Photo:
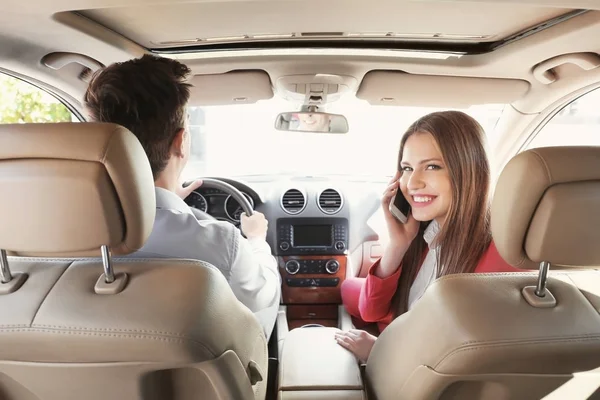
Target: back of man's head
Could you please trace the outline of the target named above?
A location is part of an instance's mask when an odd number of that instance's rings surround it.
[[[190,85],[184,82],[190,71],[188,67],[174,60],[147,55],[140,58],[113,64],[96,73],[92,79],[84,97],[84,103],[93,121],[114,123],[124,126],[136,135],[148,155],[154,179],[164,170],[170,157],[171,146],[177,133],[186,127],[187,105],[190,95]]]

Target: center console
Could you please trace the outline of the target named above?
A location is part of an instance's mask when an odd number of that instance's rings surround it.
[[[338,307],[341,303],[340,287],[346,275],[349,232],[347,218],[282,218],[277,221],[277,250],[279,269],[282,279],[282,301],[287,307],[287,316],[290,329],[306,325],[316,324],[333,327],[338,326]]]
[[[348,220],[344,218],[282,218],[277,221],[277,246],[279,255],[342,255],[347,254],[348,240]]]
[[[278,399],[283,400],[325,399],[338,400],[365,400],[364,388],[358,363],[352,354],[337,344],[334,339],[335,329],[331,328],[308,328],[306,329],[297,329],[289,332],[283,346],[279,367]]]
[[[323,399],[365,399],[359,366],[354,356],[337,344],[334,338],[335,328],[346,330],[352,327],[350,317],[341,304],[340,288],[345,278],[348,264],[349,231],[347,218],[279,218],[276,227],[276,253],[282,281],[282,305],[279,312],[277,327],[279,370],[277,391],[279,400]]]

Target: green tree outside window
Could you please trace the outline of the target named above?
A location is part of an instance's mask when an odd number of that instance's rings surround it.
[[[44,123],[77,121],[67,107],[51,95],[40,89],[28,83],[13,77],[6,75],[0,74],[0,124],[19,123]]]

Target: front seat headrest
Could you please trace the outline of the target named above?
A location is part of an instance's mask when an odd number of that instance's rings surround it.
[[[140,143],[130,131],[118,125],[101,123],[58,123],[54,124],[26,124],[0,125],[0,248],[19,255],[59,257],[100,256],[100,247],[106,244],[115,255],[129,254],[141,248],[152,230],[155,214],[155,196],[153,179],[148,159]]]
[[[508,263],[518,268],[537,269],[542,261],[551,263],[553,267],[600,267],[600,162],[600,147],[550,147],[529,150],[515,156],[505,167],[498,181],[492,205],[492,234],[499,253]]]

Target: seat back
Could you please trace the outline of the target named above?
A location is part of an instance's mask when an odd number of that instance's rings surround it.
[[[190,260],[113,259],[140,249],[152,229],[155,207],[153,182],[148,161],[140,144],[130,131],[112,124],[71,124],[33,125],[0,126],[0,208],[0,248],[16,255],[4,259],[0,287],[0,398],[25,400],[54,399],[188,399],[201,397],[205,399],[264,399],[266,390],[267,356],[266,340],[259,324],[251,312],[236,299],[222,274],[209,264]]]
[[[526,269],[540,268],[540,272],[453,275],[443,277],[434,282],[412,310],[396,319],[379,337],[368,360],[366,375],[373,397],[379,400],[396,399],[527,399],[532,398],[581,399],[600,398],[600,273],[593,269],[600,266],[600,232],[597,228],[600,220],[600,159],[600,147],[532,149],[517,156],[507,164],[498,182],[492,206],[492,234],[501,256],[513,266]],[[557,270],[545,278],[548,266]],[[588,267],[589,271],[574,271]]]

